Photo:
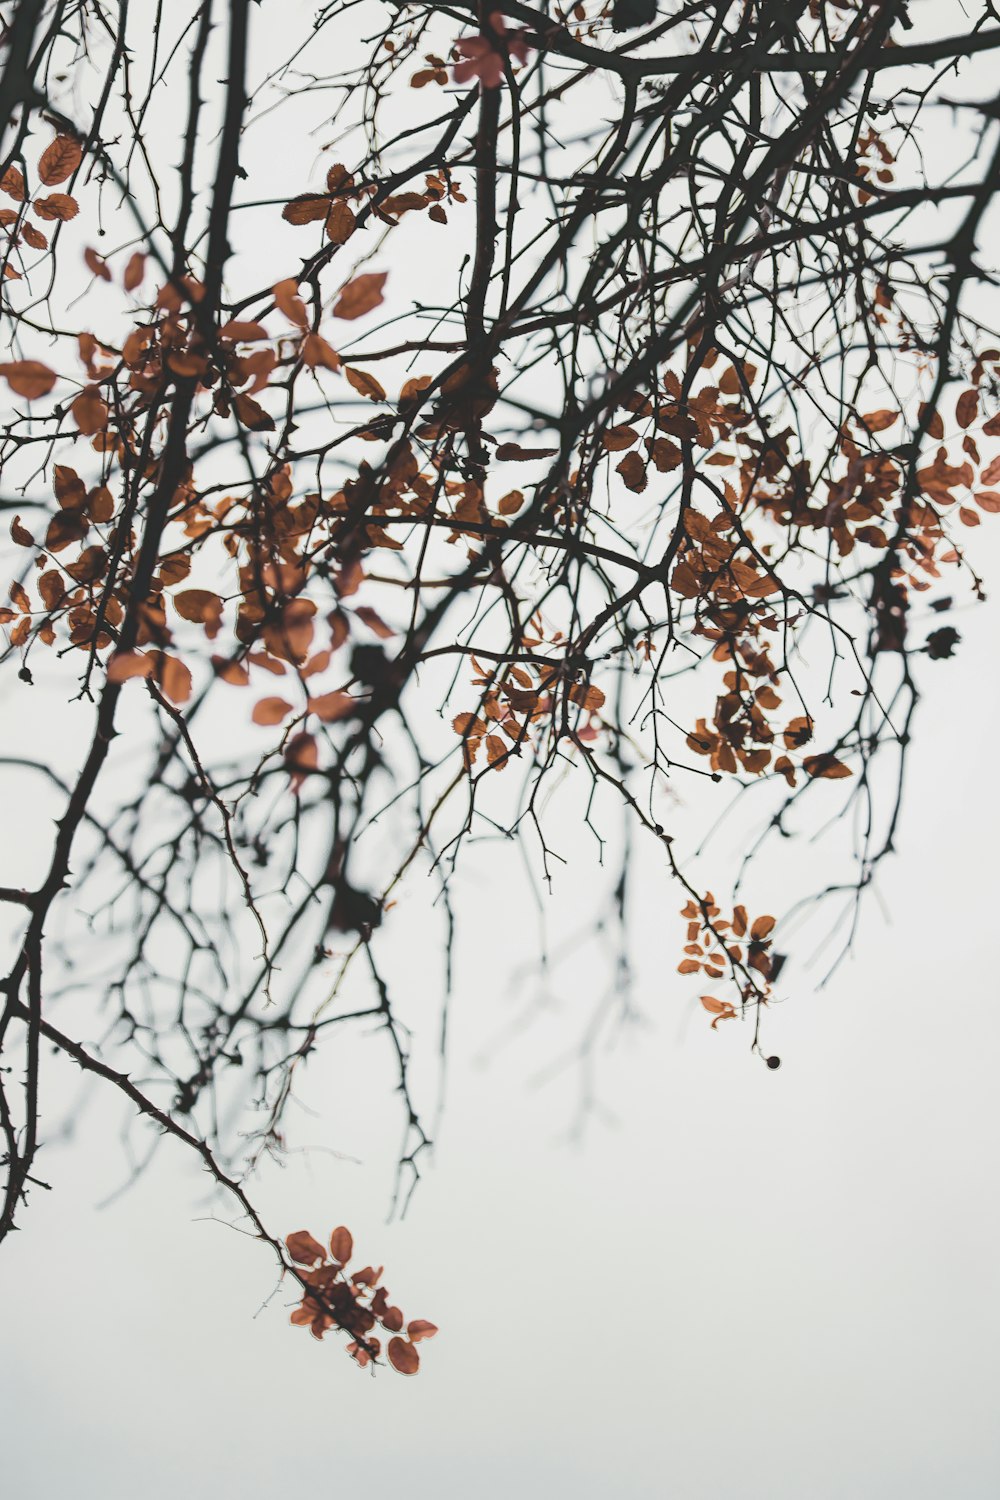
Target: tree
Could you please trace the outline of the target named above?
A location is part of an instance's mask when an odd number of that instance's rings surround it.
[[[351,1234],[275,1236],[248,1196],[246,1165],[284,1147],[285,1109],[309,1056],[358,1023],[374,1024],[393,1055],[405,1126],[398,1194],[405,1203],[430,1142],[410,1084],[411,1043],[386,974],[395,903],[425,900],[416,871],[431,871],[446,996],[465,848],[484,831],[518,841],[545,883],[556,869],[546,798],[565,773],[586,788],[586,820],[615,865],[606,894],[614,912],[629,908],[632,832],[654,842],[677,932],[672,967],[696,977],[711,1026],[742,1018],[761,1059],[763,1017],[788,955],[781,922],[740,899],[717,901],[671,833],[673,784],[701,779],[761,805],[761,840],[856,817],[856,868],[818,892],[849,918],[896,838],[919,679],[957,646],[947,589],[983,590],[966,551],[966,530],[1000,509],[1000,341],[980,316],[981,244],[1000,169],[996,105],[965,88],[966,61],[1000,45],[994,8],[935,7],[942,34],[918,34],[903,0],[691,0],[690,4],[329,3],[307,24],[243,0],[115,8],[69,0],[21,0],[6,7],[1,85],[6,420],[2,456],[12,552],[3,662],[25,747],[3,761],[20,799],[44,786],[60,808],[38,883],[1,890],[14,940],[0,1031],[6,1188],[0,1236],[21,1222],[51,1110],[38,1081],[45,1049],[56,1049],[200,1159],[303,1290],[296,1322],[345,1330],[361,1364],[382,1353],[408,1374],[433,1324],[403,1321],[371,1267],[348,1274]],[[75,701],[76,739],[47,737],[35,703],[51,687]],[[947,111],[968,159],[934,162],[934,137]]]

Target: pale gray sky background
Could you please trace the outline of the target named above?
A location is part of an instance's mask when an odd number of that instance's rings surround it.
[[[385,1224],[399,1134],[383,1042],[359,1037],[313,1059],[295,1124],[297,1143],[316,1147],[262,1173],[254,1191],[267,1221],[283,1231],[351,1226],[361,1259],[386,1263],[386,1281],[406,1312],[440,1324],[417,1379],[357,1371],[333,1337],[320,1344],[287,1323],[292,1292],[276,1285],[270,1253],[230,1226],[231,1211],[179,1145],[167,1141],[136,1186],[99,1208],[127,1174],[120,1102],[91,1091],[72,1141],[47,1147],[41,1169],[54,1191],[34,1194],[20,1233],[0,1250],[0,1490],[6,1500],[166,1500],[287,1493],[542,1500],[555,1494],[696,1500],[988,1499],[1000,1491],[1000,1260],[996,851],[1000,847],[998,615],[995,602],[954,615],[964,638],[954,661],[926,664],[899,849],[867,902],[854,954],[820,990],[801,971],[767,1025],[766,1047],[784,1058],[775,1074],[749,1054],[750,1027],[709,1028],[692,983],[677,976],[678,894],[641,852],[632,940],[640,1017],[594,1060],[600,1103],[579,1140],[569,1138],[582,1078],[578,1064],[544,1081],[601,998],[600,940],[582,943],[544,990],[513,970],[536,946],[535,919],[516,858],[497,869],[488,848],[467,869],[446,1106],[434,1158],[403,1223]],[[409,1018],[436,1026],[438,974],[427,945],[438,940],[401,909],[391,934]],[[825,854],[770,849],[752,875],[755,909],[778,911],[826,880]],[[566,811],[567,868],[552,904],[556,934],[587,924],[594,891],[593,848]],[[5,881],[28,880],[49,805],[27,803],[20,787],[7,801]],[[43,689],[9,736],[81,733]],[[973,542],[986,581],[1000,577],[1000,518],[988,518]],[[72,1068],[49,1063],[45,1097],[67,1104],[79,1088]],[[718,836],[718,869],[731,871],[741,838],[737,827]],[[677,818],[704,822],[703,800]]]

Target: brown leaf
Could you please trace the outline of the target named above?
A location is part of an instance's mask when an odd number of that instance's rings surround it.
[[[750,930],[751,941],[759,942],[767,938],[776,925],[776,919],[772,916],[767,915],[756,918]]]
[[[529,461],[551,456],[559,451],[555,448],[526,448],[516,443],[510,442],[498,445],[495,455],[499,461]]]
[[[250,678],[248,669],[242,663],[213,655],[211,659],[213,668],[218,677],[229,684],[242,687],[248,685]]]
[[[399,400],[400,405],[415,404],[420,396],[432,384],[432,378],[428,376],[418,376],[405,381],[400,391]]]
[[[22,231],[25,242],[33,249],[40,250],[47,248],[48,242],[46,236],[29,221],[25,221],[22,227]]]
[[[378,636],[384,640],[395,637],[395,631],[385,623],[371,606],[360,606],[355,611],[355,616]]]
[[[609,452],[618,451],[629,448],[638,440],[639,434],[632,426],[625,424],[608,429],[602,436],[601,442],[604,449]]]
[[[70,136],[59,135],[43,152],[38,164],[38,178],[45,186],[53,186],[66,180],[76,171],[82,159],[82,148],[79,142]]]
[[[285,1244],[291,1259],[298,1264],[311,1266],[326,1259],[324,1247],[306,1230],[294,1232],[286,1237]]]
[[[666,438],[660,437],[647,444],[649,455],[654,465],[659,472],[670,472],[681,464],[683,457],[682,450]]]
[[[123,275],[123,286],[126,291],[133,291],[141,285],[145,275],[145,255],[138,251],[133,253],[126,265]]]
[[[407,1326],[407,1334],[410,1341],[415,1344],[421,1340],[430,1338],[437,1334],[438,1330],[437,1326],[426,1320],[418,1319],[410,1322]]]
[[[122,683],[134,677],[148,678],[153,675],[156,664],[153,655],[144,655],[135,651],[116,653],[110,658],[107,667],[107,679],[113,683]]]
[[[236,342],[252,342],[269,339],[270,335],[265,326],[259,322],[233,319],[229,321],[220,328],[219,335],[221,340]]]
[[[383,289],[389,273],[366,273],[355,278],[343,287],[333,310],[333,315],[344,320],[354,320],[364,315],[383,303]]]
[[[191,672],[185,664],[175,657],[161,652],[158,655],[158,682],[164,693],[172,702],[178,705],[185,703],[190,699],[193,686]]]
[[[870,433],[881,432],[894,424],[899,419],[899,412],[888,409],[879,409],[861,417],[861,421]]]
[[[56,375],[49,367],[35,359],[0,363],[0,373],[15,393],[29,400],[36,399],[49,393],[56,383]]]
[[[24,202],[26,195],[26,187],[23,175],[17,168],[10,166],[0,179],[0,191],[18,202]]]
[[[325,229],[326,235],[332,244],[339,246],[345,243],[354,232],[356,222],[354,213],[348,204],[342,200],[338,200],[333,203],[326,220]]]
[[[297,291],[298,284],[296,278],[285,278],[277,283],[272,289],[276,305],[287,319],[305,331],[308,326],[308,318],[305,305]]]
[[[347,693],[339,690],[335,690],[314,698],[310,697],[308,701],[308,710],[316,714],[322,722],[335,722],[354,713],[358,707],[358,700]]]
[[[374,401],[383,401],[386,397],[386,392],[377,379],[369,373],[344,366],[344,373],[348,381],[355,390],[363,396]]]
[[[330,1252],[333,1258],[342,1266],[348,1265],[353,1253],[353,1238],[349,1230],[344,1226],[339,1226],[332,1231],[330,1243]]]
[[[570,699],[589,711],[597,711],[605,704],[605,694],[601,689],[591,684],[578,683],[572,685],[569,690]]]
[[[509,756],[508,749],[504,741],[498,735],[490,734],[486,736],[486,743],[488,763],[500,770],[506,769],[509,763]]]
[[[732,396],[740,393],[743,388],[740,379],[738,370],[734,366],[730,366],[723,373],[719,381],[719,389],[723,394]],[[750,362],[744,361],[742,365],[743,376],[748,386],[752,384],[757,374],[757,368]]]
[[[417,1350],[409,1341],[397,1336],[389,1340],[387,1351],[389,1361],[398,1372],[407,1375],[412,1375],[418,1372],[420,1362]]]
[[[109,417],[109,409],[95,386],[88,386],[73,401],[70,408],[74,421],[82,434],[90,436],[107,428]]]
[[[790,749],[800,748],[812,738],[813,730],[812,720],[806,716],[796,716],[790,720],[783,733],[783,738],[785,746]]]
[[[252,431],[275,431],[275,422],[269,413],[256,401],[245,392],[240,392],[234,398],[233,407],[242,425]]]
[[[803,768],[808,776],[815,778],[836,779],[847,777],[853,774],[849,767],[840,761],[830,752],[806,757],[803,762]]]
[[[634,493],[642,493],[647,486],[647,476],[646,467],[639,453],[634,450],[625,455],[616,467],[617,471],[621,476],[627,488]]]
[[[216,594],[205,589],[192,588],[173,594],[172,602],[179,615],[186,620],[204,625],[208,639],[214,639],[221,627],[223,608],[222,599]]]
[[[63,193],[54,193],[42,198],[37,199],[32,206],[38,218],[49,221],[56,220],[63,222],[71,220],[78,214],[79,208],[75,199],[70,195]]]
[[[303,362],[310,368],[314,368],[318,365],[335,372],[340,370],[341,366],[340,358],[327,340],[315,333],[308,333],[303,340],[301,351]]]
[[[712,1029],[716,1029],[720,1021],[735,1018],[736,1014],[734,1006],[729,1002],[720,1001],[711,996],[701,996],[700,1000],[702,1005],[714,1018],[711,1024]]]
[[[258,701],[252,712],[252,720],[255,724],[263,726],[272,726],[281,723],[292,710],[292,705],[282,698],[278,697],[268,697]]]
[[[501,498],[498,505],[499,514],[506,516],[517,512],[524,504],[524,494],[516,489]]]
[[[282,217],[286,222],[298,226],[326,219],[331,209],[331,198],[324,194],[303,193],[299,195],[285,205],[282,211]]]
[[[88,267],[94,275],[107,282],[111,282],[111,273],[102,256],[92,248],[88,247],[84,251],[83,258]]]
[[[464,737],[474,738],[478,739],[485,735],[487,727],[484,721],[472,713],[463,713],[456,716],[452,722],[452,727],[456,733]]]
[[[926,430],[929,436],[938,441],[944,438],[944,425],[940,414],[935,410],[930,409],[926,403],[920,403],[918,410],[918,419],[922,424],[926,423]]]
[[[968,428],[977,416],[979,408],[979,397],[978,390],[973,387],[962,392],[956,403],[956,418],[960,427]]]

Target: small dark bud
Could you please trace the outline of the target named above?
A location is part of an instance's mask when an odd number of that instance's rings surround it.
[[[771,1055],[766,1058],[766,1064],[769,1069],[774,1070],[778,1069],[781,1065],[781,1059],[776,1055]]]
[[[930,633],[927,639],[926,647],[927,653],[931,659],[941,659],[953,657],[955,647],[961,638],[959,632],[952,626],[944,626]]]

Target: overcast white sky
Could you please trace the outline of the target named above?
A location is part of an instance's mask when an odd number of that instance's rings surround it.
[[[996,850],[1000,846],[998,612],[996,602],[955,617],[964,638],[954,662],[927,663],[899,851],[867,905],[854,954],[825,989],[798,986],[769,1022],[766,1045],[784,1058],[775,1074],[750,1055],[748,1029],[710,1031],[691,984],[675,975],[679,903],[660,878],[641,881],[633,937],[641,1020],[595,1062],[600,1101],[580,1141],[568,1139],[581,1077],[579,1066],[538,1082],[600,998],[598,944],[583,945],[542,993],[510,973],[535,944],[529,901],[515,883],[491,891],[487,862],[468,871],[447,1101],[434,1160],[403,1223],[385,1224],[398,1136],[385,1058],[371,1039],[332,1049],[312,1063],[296,1131],[318,1149],[263,1172],[255,1191],[268,1222],[285,1231],[351,1226],[362,1259],[386,1263],[386,1280],[406,1312],[440,1324],[417,1379],[357,1371],[332,1337],[321,1345],[287,1323],[292,1293],[276,1287],[269,1253],[230,1226],[231,1213],[181,1148],[167,1141],[138,1185],[99,1208],[126,1176],[126,1155],[107,1146],[127,1122],[117,1101],[91,1094],[73,1141],[45,1149],[44,1172],[54,1191],[34,1194],[23,1231],[0,1251],[0,1489],[5,1499],[160,1500],[289,1492],[540,1500],[558,1493],[680,1500],[937,1500],[942,1494],[985,1500],[1000,1491],[1000,1268],[997,1187],[1000,996],[997,983]],[[436,1013],[436,968],[403,917],[394,939],[411,980],[410,1011]],[[562,879],[555,914],[567,932],[590,911],[593,863],[580,855]],[[38,812],[18,798],[7,805],[8,856],[20,870],[37,844]],[[794,893],[777,849],[760,860],[753,890]],[[1000,518],[975,539],[986,579],[1000,577]],[[46,1097],[70,1100],[78,1084],[71,1069],[50,1062]],[[497,1041],[526,1009],[538,1019]],[[808,884],[826,879],[820,852]]]

